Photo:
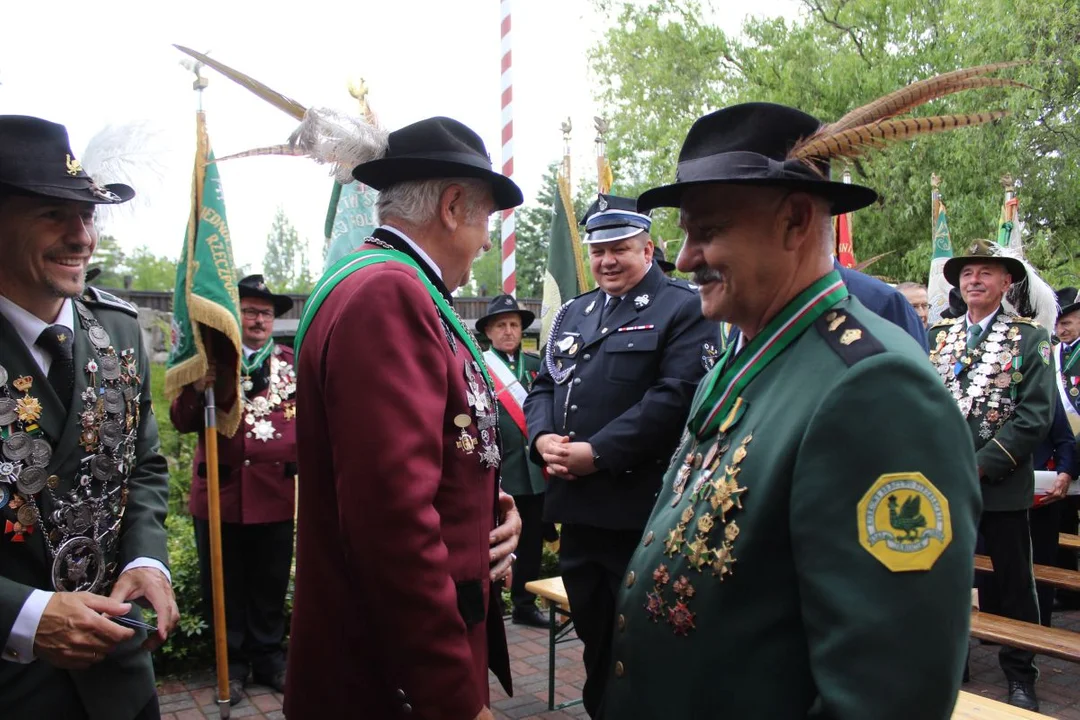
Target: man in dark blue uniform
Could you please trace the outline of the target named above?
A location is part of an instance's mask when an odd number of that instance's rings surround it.
[[[637,213],[632,199],[601,194],[584,218],[591,270],[599,287],[566,303],[553,318],[543,365],[525,404],[532,459],[546,466],[551,476],[545,502],[545,521],[562,523],[560,569],[571,605],[578,635],[583,641],[587,678],[583,693],[586,710],[594,717],[598,710],[609,665],[615,598],[623,573],[649,515],[698,382],[717,359],[718,328],[703,318],[697,293],[684,281],[666,277],[654,259],[649,216]]]
[[[840,274],[852,295],[874,313],[900,327],[913,337],[925,351],[929,351],[925,329],[918,315],[901,292],[878,279],[853,269],[841,267],[834,259],[834,267]]]

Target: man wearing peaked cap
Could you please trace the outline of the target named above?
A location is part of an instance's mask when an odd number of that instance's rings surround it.
[[[144,349],[135,307],[85,283],[86,268],[98,242],[93,220],[96,206],[129,201],[135,193],[128,185],[101,185],[88,175],[72,152],[65,127],[33,116],[0,116],[0,355],[0,556],[0,705],[9,716],[103,720],[151,720],[159,716],[150,652],[164,642],[179,618],[171,586],[164,520],[168,505],[168,475],[151,403],[149,358]],[[158,626],[149,637],[136,601],[154,606]]]
[[[1055,327],[1055,335],[1061,340],[1055,352],[1056,368],[1060,377],[1059,388],[1065,406],[1070,415],[1078,419],[1074,423],[1074,428],[1080,429],[1080,392],[1080,328],[1080,303],[1077,298],[1077,288],[1067,287],[1058,291],[1057,297],[1060,308]]]
[[[274,320],[293,308],[292,298],[270,292],[262,275],[249,275],[238,282],[243,353],[241,377],[243,424],[231,438],[218,437],[222,547],[231,704],[239,703],[250,671],[256,683],[282,693],[285,689],[285,602],[293,556],[296,476],[297,472],[296,383],[293,349],[273,341]],[[170,406],[170,418],[179,433],[199,433],[199,442],[193,462],[189,509],[194,521],[205,617],[212,626],[212,595],[203,390],[215,380],[213,368],[203,379],[185,387]]]
[[[540,367],[540,357],[521,348],[522,333],[536,320],[533,312],[522,308],[513,296],[505,294],[491,299],[485,315],[476,321],[476,332],[489,340],[490,348],[483,354],[494,385],[499,408],[499,427],[502,444],[501,484],[503,489],[513,496],[522,520],[522,529],[511,586],[512,618],[513,623],[547,628],[549,621],[535,605],[536,596],[525,590],[525,583],[538,579],[541,562],[544,536],[543,509],[546,482],[541,468],[528,459],[528,435],[523,407],[524,402]]]
[[[983,504],[979,530],[995,571],[979,583],[992,584],[997,614],[1025,622],[1038,623],[1040,617],[1032,571],[1032,549],[1029,515],[1034,496],[1033,456],[1050,431],[1055,415],[1054,377],[1049,334],[1033,320],[1006,312],[1002,304],[1014,286],[1031,286],[1027,270],[1020,260],[1000,253],[990,241],[974,241],[965,255],[952,257],[944,264],[944,278],[960,291],[968,311],[960,318],[940,321],[929,328],[930,359],[967,422],[974,445]],[[1038,674],[1032,652],[1002,645],[998,659],[1008,684],[1008,702],[1030,710],[1038,711],[1035,685]],[[1063,497],[1068,481],[1051,492]]]
[[[354,168],[353,177],[379,190],[377,208],[380,224],[361,249],[341,259],[318,281],[297,329],[298,412],[306,426],[298,441],[300,472],[296,588],[288,664],[285,714],[292,720],[331,717],[489,718],[488,666],[510,691],[509,660],[501,614],[500,586],[508,576],[521,524],[512,497],[499,491],[500,444],[495,392],[480,349],[453,309],[452,291],[466,283],[477,252],[490,249],[487,225],[491,212],[521,203],[521,192],[511,180],[494,171],[481,139],[456,120],[436,116],[390,133],[388,145]]]
[[[583,693],[585,708],[594,718],[599,710],[607,674],[614,621],[614,600],[627,562],[639,538],[698,380],[717,358],[718,329],[703,319],[696,294],[685,281],[666,277],[654,260],[650,217],[636,211],[634,199],[600,194],[582,220],[592,274],[599,287],[564,304],[552,322],[544,362],[525,405],[532,459],[548,467],[549,481],[544,510],[544,520],[561,523],[560,570],[573,610],[575,627],[584,644],[584,659],[587,677]]]
[[[638,211],[676,206],[686,237],[675,266],[697,283],[704,316],[733,325],[737,336],[697,388],[683,435],[622,581],[616,608],[610,679],[601,716],[613,720],[663,717],[943,719],[952,714],[965,655],[979,493],[965,425],[911,338],[852,298],[833,264],[832,214],[866,208],[877,196],[870,188],[830,181],[828,155],[797,156],[798,147],[822,128],[820,121],[791,107],[751,102],[710,113],[694,122],[681,149],[675,183],[648,191],[639,198]],[[687,674],[688,662],[709,672]]]

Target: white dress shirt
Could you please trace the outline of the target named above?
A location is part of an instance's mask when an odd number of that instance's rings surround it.
[[[379,228],[393,233],[407,243],[432,269],[441,281],[443,278],[441,270],[438,266],[424,250],[400,230],[388,225],[381,225]]]
[[[33,588],[16,618],[1,656],[6,660],[21,663],[29,663],[35,659],[33,651],[34,641],[39,623],[53,592]],[[4,296],[0,295],[0,313],[11,324],[43,374],[47,376],[53,360],[50,351],[37,345],[37,340],[45,329],[50,325]],[[158,560],[146,557],[138,557],[124,567],[123,572],[140,567],[152,567],[162,572],[171,584],[171,575],[165,566]],[[61,325],[73,332],[74,326],[74,311],[72,301],[64,302],[58,315],[51,324]]]

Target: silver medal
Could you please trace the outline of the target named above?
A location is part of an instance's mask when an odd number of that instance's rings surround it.
[[[6,385],[9,378],[8,372],[4,366],[0,364],[0,386]]]
[[[102,550],[97,541],[87,537],[76,537],[67,541],[57,550],[52,569],[52,580],[54,588],[58,591],[76,592],[80,591],[95,592],[100,588],[104,577],[105,565]]]
[[[107,481],[115,469],[115,463],[106,455],[100,454],[93,457],[90,464],[92,476],[101,481]]]
[[[26,432],[17,432],[11,434],[5,443],[4,441],[2,451],[4,456],[13,461],[19,461],[23,460],[31,454],[31,438]]]
[[[104,407],[107,412],[114,413],[122,412],[124,408],[124,400],[121,392],[114,388],[109,388],[104,391],[103,397]]]
[[[88,331],[88,335],[93,345],[99,349],[104,349],[110,346],[111,340],[106,330],[99,325],[92,325]]]
[[[23,469],[18,479],[17,484],[18,490],[25,495],[34,495],[41,491],[45,486],[47,481],[48,475],[44,469],[36,467],[29,467]]]
[[[0,426],[8,425],[15,422],[17,418],[17,408],[16,401],[10,398],[0,398]]]
[[[105,355],[101,357],[99,365],[103,378],[107,380],[117,380],[120,376],[120,365],[118,360],[115,356],[109,355]]]
[[[37,438],[32,441],[31,446],[31,453],[32,463],[34,466],[43,468],[47,466],[52,457],[52,449],[49,443],[45,439]]]
[[[122,433],[119,424],[114,421],[106,421],[100,426],[99,435],[103,444],[108,448],[112,449],[118,446],[122,439]]]

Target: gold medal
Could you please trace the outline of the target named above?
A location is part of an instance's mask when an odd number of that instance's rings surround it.
[[[462,428],[460,436],[455,445],[466,454],[473,454],[477,446],[478,442],[475,438],[468,433],[465,428]]]
[[[733,463],[737,465],[743,461],[747,454],[747,451],[743,445],[740,445],[735,451],[733,457]]]
[[[453,420],[455,426],[463,429],[468,427],[472,422],[470,415],[462,413],[455,416]]]
[[[21,376],[15,379],[12,383],[15,388],[21,392],[25,393],[29,391],[33,384],[33,378],[27,375],[25,376]]]
[[[1075,387],[1071,387],[1073,388],[1070,388],[1069,393],[1072,397],[1077,397],[1080,393],[1080,388]]]
[[[36,506],[25,504],[18,509],[17,515],[19,523],[26,527],[28,527],[36,524],[40,518],[40,515],[36,507]]]
[[[1023,374],[1019,372],[1014,372],[1012,375],[1012,380],[1016,383],[1020,383],[1023,379]]]

